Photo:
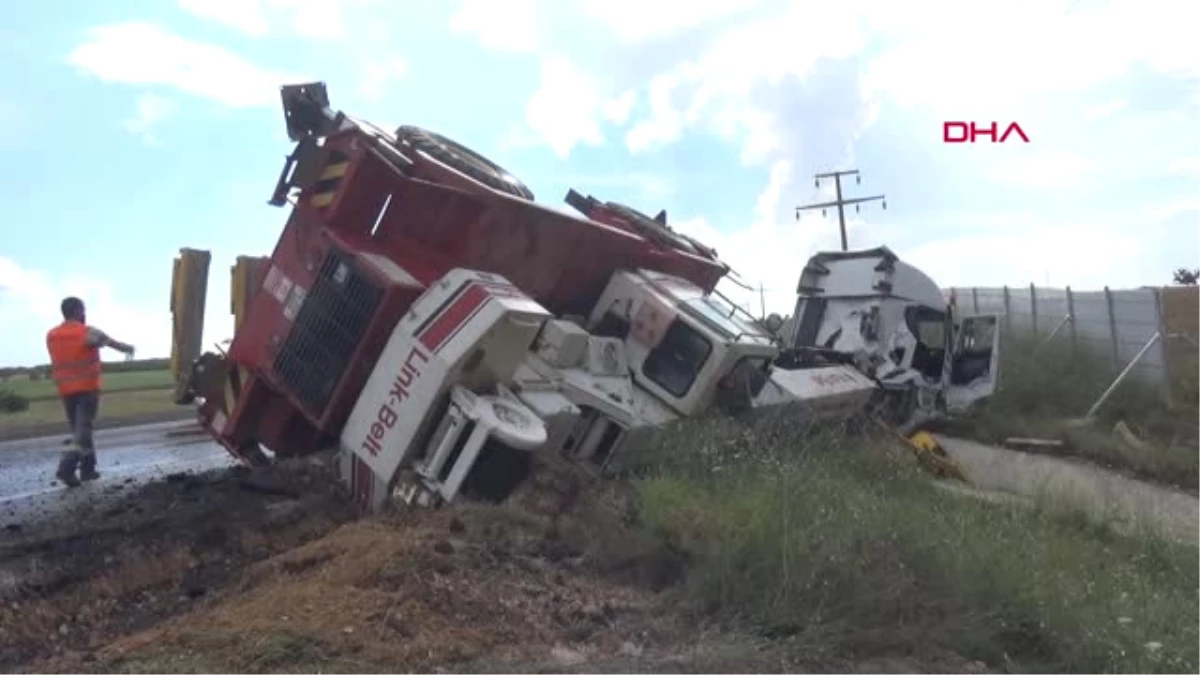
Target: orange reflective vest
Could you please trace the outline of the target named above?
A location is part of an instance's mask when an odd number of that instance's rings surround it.
[[[67,321],[47,332],[47,345],[51,361],[51,374],[61,397],[83,392],[99,391],[101,387],[101,361],[98,347],[87,345],[88,328],[85,324],[74,321]]]

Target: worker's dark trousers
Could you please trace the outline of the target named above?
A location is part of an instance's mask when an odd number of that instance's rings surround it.
[[[84,475],[95,472],[96,460],[93,438],[93,425],[98,411],[99,391],[75,393],[62,398],[72,436],[72,444],[62,455],[59,467],[60,473],[73,474],[78,467]]]

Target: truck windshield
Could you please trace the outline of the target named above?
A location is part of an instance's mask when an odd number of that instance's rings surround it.
[[[659,344],[650,351],[643,364],[642,371],[646,378],[677,398],[686,395],[712,352],[712,345],[704,336],[677,318],[671,324]]]
[[[731,339],[742,337],[747,337],[767,339],[763,331],[745,318],[737,313],[737,309],[727,302],[712,296],[704,296],[684,300],[680,302],[707,323]]]

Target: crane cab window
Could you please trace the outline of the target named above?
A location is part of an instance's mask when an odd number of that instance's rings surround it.
[[[702,335],[694,329],[676,318],[669,327],[660,343],[649,352],[642,366],[643,375],[667,392],[676,397],[682,397],[686,395],[712,352],[712,344]]]

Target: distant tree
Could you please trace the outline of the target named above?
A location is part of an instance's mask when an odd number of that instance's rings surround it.
[[[1174,273],[1174,283],[1181,285],[1197,285],[1198,279],[1200,279],[1200,269],[1193,269],[1179,268]]]

